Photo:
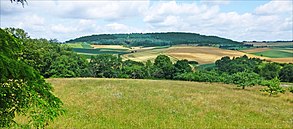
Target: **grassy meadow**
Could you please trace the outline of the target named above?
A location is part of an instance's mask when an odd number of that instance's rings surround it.
[[[53,85],[55,89],[54,93],[63,101],[66,112],[63,116],[58,117],[54,122],[49,124],[48,128],[292,128],[293,116],[292,112],[293,102],[293,95],[288,93],[280,95],[276,97],[270,97],[266,94],[264,94],[259,91],[262,87],[251,87],[246,90],[242,90],[233,85],[229,85],[214,83],[204,83],[162,80],[142,80],[120,79],[95,79],[91,78],[77,79],[48,79],[47,81]]]
[[[259,56],[273,58],[289,58],[289,57],[293,58],[293,49],[287,48],[270,48],[264,47],[266,48],[255,48],[243,50],[242,51],[246,53],[253,54]]]

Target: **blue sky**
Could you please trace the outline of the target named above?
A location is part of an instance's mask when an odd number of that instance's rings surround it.
[[[61,41],[65,41],[74,38],[86,35],[109,33],[131,33],[164,32],[174,31],[183,32],[191,32],[209,35],[215,35],[239,41],[248,40],[293,40],[293,34],[292,25],[293,13],[292,1],[288,0],[180,0],[176,1],[162,0],[137,0],[133,1],[113,0],[108,1],[96,0],[76,0],[72,1],[64,0],[28,0],[28,5],[23,8],[21,4],[10,3],[10,0],[1,0],[0,24],[1,28],[10,27],[22,28],[26,31],[34,38],[46,38],[51,39],[55,38]]]

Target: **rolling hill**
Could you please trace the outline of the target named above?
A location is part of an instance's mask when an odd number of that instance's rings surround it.
[[[238,42],[228,39],[215,36],[210,36],[202,35],[194,33],[172,32],[169,32],[165,33],[143,33],[121,34],[105,34],[86,36],[81,37],[67,41],[65,42],[68,43],[76,43],[80,42],[98,45],[116,45],[137,46],[142,46],[146,47],[155,46],[162,46],[184,44],[191,44],[201,46],[216,46],[220,47],[227,48],[243,47],[245,45],[242,43]]]

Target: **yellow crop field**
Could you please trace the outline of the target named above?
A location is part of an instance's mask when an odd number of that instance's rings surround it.
[[[245,55],[246,55],[249,57],[255,57],[263,59],[269,59],[269,58],[257,56],[250,54],[245,53],[240,51],[230,50],[222,49],[214,47],[195,47],[188,46],[184,47],[173,47],[165,51],[166,54],[175,58],[180,59],[194,60],[198,62],[200,63],[198,64],[205,64],[214,63],[215,61],[220,59],[225,56],[234,57],[239,57]]]

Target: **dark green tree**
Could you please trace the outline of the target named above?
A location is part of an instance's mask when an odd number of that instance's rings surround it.
[[[112,78],[119,77],[119,76],[121,73],[122,63],[122,59],[120,57],[112,55],[106,54],[100,54],[102,55],[97,55],[92,57],[90,61],[90,69],[92,72],[94,77],[101,77]]]
[[[60,45],[59,43],[54,40],[49,41],[45,39],[31,39],[24,30],[20,29],[10,28],[4,29],[14,35],[19,41],[22,45],[23,48],[21,53],[19,53],[20,59],[24,62],[40,72],[44,77],[48,78],[53,76],[56,77],[80,77],[89,76],[88,61],[80,55],[75,53],[69,48],[65,46]]]
[[[288,64],[284,66],[281,70],[279,74],[280,80],[282,81],[289,82],[293,82],[293,64]]]
[[[175,72],[177,75],[180,74],[185,73],[192,72],[192,69],[189,64],[189,61],[185,59],[186,60],[179,60],[174,64]]]
[[[216,66],[219,71],[228,73],[229,74],[233,74],[238,72],[242,72],[246,71],[251,72],[256,72],[257,67],[262,61],[260,59],[254,58],[249,58],[245,55],[241,57],[238,57],[231,59],[228,57],[224,57],[219,60],[218,60],[215,62]]]
[[[281,67],[279,64],[275,63],[265,63],[263,67],[261,68],[260,69],[260,74],[259,72],[260,76],[261,76],[268,80],[270,80],[274,78],[278,77]]]
[[[58,116],[63,112],[61,100],[53,95],[52,92],[53,89],[51,85],[45,82],[44,78],[34,69],[18,59],[23,47],[21,43],[17,39],[7,32],[1,29],[0,30],[0,82],[0,127],[10,127],[14,125],[18,125],[14,120],[16,114],[20,115],[24,115],[28,117],[29,121],[28,126],[40,127],[44,127],[50,121],[51,121]]]
[[[144,69],[145,67],[143,63],[130,60],[127,60],[123,62],[123,66],[122,70],[124,74],[125,74],[127,78],[140,79],[144,78],[145,76],[145,69]]]
[[[174,68],[172,63],[169,57],[165,55],[161,55],[157,56],[154,62],[154,66],[155,72],[153,73],[154,77],[159,78],[172,79],[174,75]]]

